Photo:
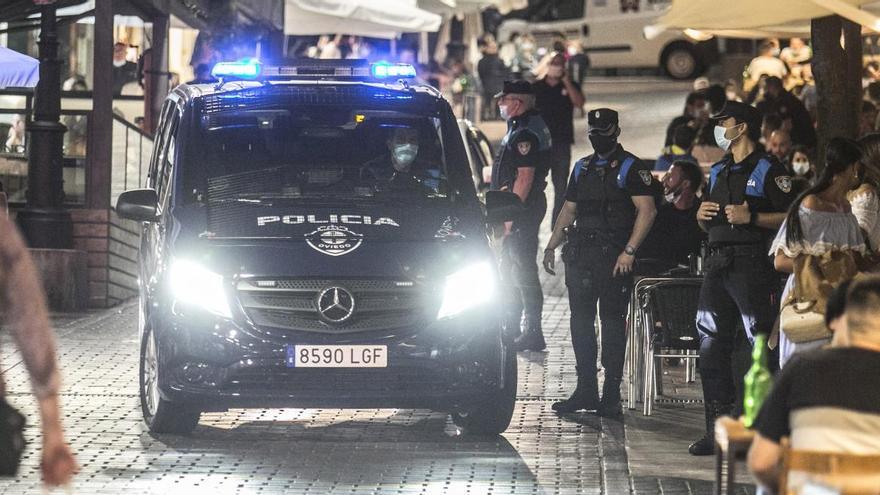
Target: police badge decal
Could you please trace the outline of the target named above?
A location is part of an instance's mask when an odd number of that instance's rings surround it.
[[[531,142],[525,141],[517,143],[517,151],[522,155],[526,155],[530,152],[531,148]]]
[[[337,225],[329,225],[320,227],[316,231],[306,234],[305,238],[308,245],[317,251],[330,256],[340,256],[350,253],[360,247],[363,241],[363,235],[352,231],[346,227]]]
[[[652,182],[652,175],[650,171],[646,170],[639,170],[639,175],[641,179],[646,186],[650,186]]]
[[[787,194],[791,191],[792,185],[792,181],[790,176],[779,176],[774,179],[776,184],[782,192]]]

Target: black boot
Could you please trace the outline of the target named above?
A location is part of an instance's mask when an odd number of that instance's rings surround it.
[[[689,446],[689,454],[696,456],[706,456],[714,454],[715,448],[715,421],[721,416],[730,414],[733,408],[732,404],[714,401],[705,403],[704,407],[706,426],[706,432],[704,436]]]
[[[598,410],[600,403],[598,393],[598,388],[596,378],[596,369],[590,370],[578,368],[578,383],[576,389],[568,399],[553,403],[552,408],[556,413],[561,414],[572,413],[581,410]]]
[[[612,418],[620,417],[622,414],[620,387],[620,379],[606,378],[603,384],[603,392],[600,405],[597,412],[601,417]]]
[[[525,328],[522,334],[514,340],[513,349],[517,351],[524,351],[528,350],[535,351],[543,351],[546,347],[545,341],[540,323],[529,322],[524,325]]]

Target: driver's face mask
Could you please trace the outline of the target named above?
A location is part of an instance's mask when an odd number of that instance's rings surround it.
[[[394,144],[392,148],[392,153],[394,158],[393,162],[394,168],[398,171],[406,171],[415,159],[418,151],[418,144],[412,143],[400,143],[398,144]]]

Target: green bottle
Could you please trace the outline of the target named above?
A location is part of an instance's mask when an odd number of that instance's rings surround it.
[[[765,335],[760,334],[756,336],[752,354],[753,363],[744,378],[744,423],[746,427],[751,427],[758,414],[765,398],[769,392],[772,385],[772,377],[768,367],[768,356],[767,339]]]

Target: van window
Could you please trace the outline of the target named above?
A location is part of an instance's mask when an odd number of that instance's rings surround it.
[[[200,201],[212,205],[248,202],[256,204],[302,200],[347,199],[363,201],[425,201],[450,199],[439,118],[401,111],[367,110],[352,105],[297,106],[255,110],[227,111],[194,119],[192,137],[188,142],[184,170],[184,190],[190,193],[184,202]]]
[[[168,124],[162,137],[162,143],[159,152],[159,164],[156,179],[155,189],[162,205],[167,194],[169,181],[172,172],[175,155],[175,143],[176,133],[180,117],[180,113],[177,109],[176,105],[172,104],[168,120]]]
[[[531,19],[535,22],[547,22],[576,19],[582,18],[585,14],[585,8],[586,0],[544,0],[531,7],[534,13]]]
[[[156,180],[164,138],[169,124],[169,113],[174,104],[171,100],[166,100],[163,105],[160,114],[159,126],[155,134],[154,148],[151,157],[150,166],[147,177],[147,183],[144,187],[156,188]]]

